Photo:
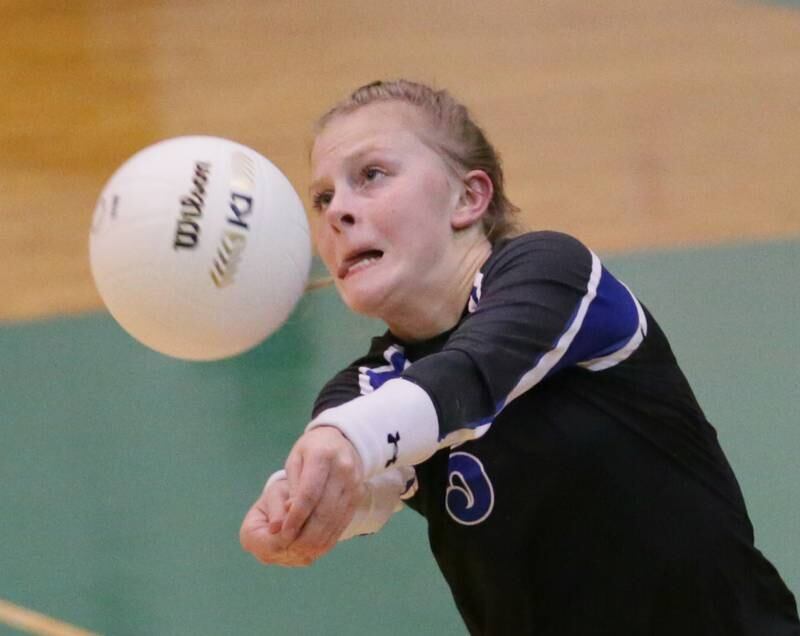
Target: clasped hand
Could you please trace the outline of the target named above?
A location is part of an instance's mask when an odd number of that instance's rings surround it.
[[[322,425],[306,433],[295,443],[286,461],[286,479],[273,481],[264,491],[245,516],[240,532],[241,546],[263,563],[294,567],[308,565],[332,549],[351,520],[358,504],[366,493],[361,459],[353,446],[337,428]]]

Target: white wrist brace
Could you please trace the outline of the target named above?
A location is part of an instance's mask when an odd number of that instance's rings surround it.
[[[410,466],[420,463],[435,453],[440,447],[438,419],[435,407],[427,392],[409,380],[394,377],[373,392],[322,412],[307,426],[306,431],[325,425],[333,426],[341,431],[355,447],[362,460],[366,480],[393,466]]]

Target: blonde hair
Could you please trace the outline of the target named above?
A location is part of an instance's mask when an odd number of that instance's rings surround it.
[[[484,231],[489,241],[493,244],[499,239],[518,232],[514,217],[520,210],[505,196],[504,179],[500,157],[482,130],[473,120],[467,108],[444,90],[436,90],[426,85],[405,80],[386,81],[377,81],[360,87],[322,116],[315,125],[315,135],[319,134],[332,119],[340,115],[348,114],[368,104],[384,101],[400,101],[414,106],[426,115],[435,133],[434,148],[457,173],[461,171],[482,170],[489,176],[493,185],[493,196],[482,220]]]

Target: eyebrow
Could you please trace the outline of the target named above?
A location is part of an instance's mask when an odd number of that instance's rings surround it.
[[[390,147],[384,144],[369,143],[363,147],[358,148],[351,154],[344,157],[344,161],[348,163],[352,163],[356,162],[364,156],[376,151],[386,150]],[[318,179],[309,184],[308,193],[313,194],[319,187],[322,180]]]

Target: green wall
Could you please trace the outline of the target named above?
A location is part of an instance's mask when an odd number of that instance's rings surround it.
[[[377,536],[349,541],[308,570],[264,568],[238,548],[238,524],[267,477],[280,464],[306,421],[316,391],[333,372],[365,348],[369,336],[382,330],[376,323],[349,315],[330,289],[307,295],[287,325],[256,350],[231,361],[197,364],[169,360],[139,346],[104,315],[0,326],[0,538],[0,597],[105,634],[464,634],[453,604],[429,553],[422,520],[409,510],[401,513]],[[798,399],[800,392],[800,283],[800,242],[628,255],[604,260],[634,289],[664,327],[738,475],[753,519],[758,543],[797,594],[800,589],[800,515],[797,504],[800,487]]]

